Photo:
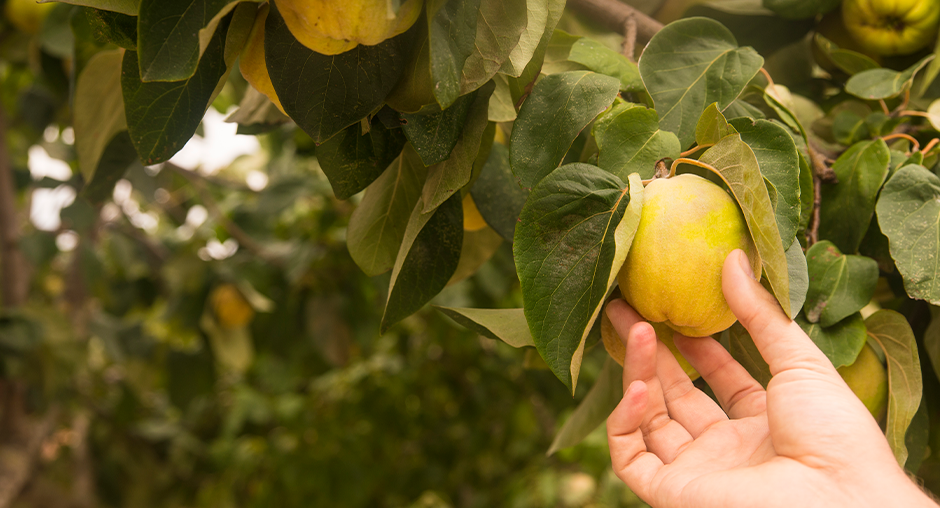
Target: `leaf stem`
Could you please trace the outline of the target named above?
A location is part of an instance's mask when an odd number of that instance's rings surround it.
[[[693,165],[713,172],[724,180],[724,178],[718,170],[712,166],[699,160],[681,157],[673,161],[667,178],[674,177],[678,166],[683,163]]]
[[[763,67],[762,66],[759,70],[765,77],[768,81],[768,87],[772,87],[771,88],[775,87],[775,84],[771,76],[767,70]]]
[[[883,111],[886,115],[890,115],[892,113],[883,99],[879,99],[879,102],[883,110]]]
[[[882,140],[887,141],[893,139],[902,138],[907,140],[911,142],[914,147],[914,151],[920,151],[920,145],[918,141],[913,137],[908,134],[904,133],[893,133],[881,137]]]
[[[932,138],[928,143],[922,150],[922,152],[925,156],[940,142],[940,138]]]
[[[703,145],[697,145],[685,151],[680,153],[680,157],[686,157],[691,155],[704,148],[709,148],[715,144],[705,144]]]

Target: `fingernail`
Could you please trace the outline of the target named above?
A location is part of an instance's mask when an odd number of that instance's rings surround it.
[[[746,254],[742,250],[738,250],[739,254],[738,255],[740,265],[744,273],[748,275],[748,277],[753,278],[754,274],[752,269],[750,265],[750,262]]]

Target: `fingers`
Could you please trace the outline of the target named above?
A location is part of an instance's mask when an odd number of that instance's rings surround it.
[[[623,481],[641,498],[649,499],[649,492],[652,479],[664,465],[661,459],[647,450],[641,426],[649,398],[647,386],[641,381],[637,381],[627,386],[622,400],[608,418],[607,424],[608,438],[613,469],[619,478]]]
[[[737,249],[728,255],[723,266],[722,285],[724,296],[730,307],[741,323],[748,331],[761,354],[770,366],[771,374],[775,375],[782,371],[797,368],[806,368],[838,375],[828,360],[796,323],[786,316],[774,297],[753,279],[747,258],[743,251]]]
[[[728,419],[725,413],[707,394],[696,388],[667,346],[659,341],[657,355],[657,373],[661,383],[666,404],[670,416],[684,427],[692,437],[696,438],[709,427],[717,422]],[[682,335],[677,333],[673,337],[679,337]]]
[[[728,351],[712,338],[689,338],[676,333],[675,342],[680,351],[693,367],[698,371],[713,390],[721,405],[730,417],[737,419],[757,415],[766,410],[766,393],[762,386],[733,358]]]

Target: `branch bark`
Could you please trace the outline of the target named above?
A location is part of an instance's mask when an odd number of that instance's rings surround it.
[[[626,35],[629,19],[633,17],[636,29],[636,39],[644,43],[649,41],[664,25],[654,19],[630,6],[615,0],[568,0],[567,6],[589,18],[601,24],[611,31]]]

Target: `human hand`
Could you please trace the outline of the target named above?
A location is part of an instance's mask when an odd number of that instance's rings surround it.
[[[614,471],[638,496],[656,508],[679,507],[714,507],[905,506],[937,506],[909,480],[897,463],[877,423],[828,360],[796,323],[786,317],[774,298],[753,277],[743,251],[735,250],[725,260],[722,277],[723,292],[731,309],[751,335],[773,376],[766,390],[712,338],[690,338],[675,333],[676,347],[712,388],[721,406],[695,387],[665,345],[658,341],[652,327],[621,299],[607,305],[607,313],[626,347],[623,382],[625,396],[606,422]]]

